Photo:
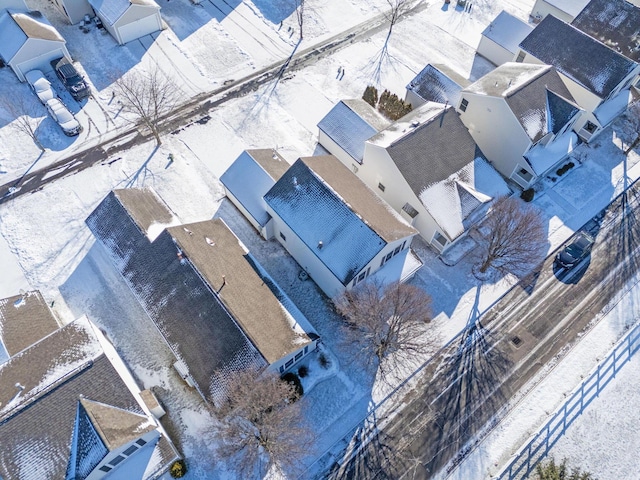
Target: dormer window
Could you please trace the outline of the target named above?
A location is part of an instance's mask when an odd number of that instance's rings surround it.
[[[463,112],[465,112],[467,108],[469,103],[468,100],[463,98],[460,105],[460,110]]]
[[[522,63],[524,61],[526,54],[524,51],[520,51],[515,61],[518,63]]]

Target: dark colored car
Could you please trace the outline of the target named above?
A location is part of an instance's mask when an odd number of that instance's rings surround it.
[[[73,65],[64,58],[61,58],[53,61],[51,63],[57,75],[65,87],[71,94],[75,100],[79,101],[90,96],[90,89],[82,76],[78,72]]]
[[[565,268],[570,268],[581,262],[590,252],[594,242],[594,238],[586,232],[582,231],[577,234],[572,242],[566,245],[556,256],[556,263]]]

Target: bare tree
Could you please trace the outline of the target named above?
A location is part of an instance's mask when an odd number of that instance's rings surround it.
[[[11,123],[11,127],[17,132],[28,136],[43,153],[45,149],[40,141],[37,134],[37,130],[44,117],[40,113],[40,105],[36,100],[30,96],[20,95],[15,95],[10,98],[5,98],[2,103],[4,107],[15,120]]]
[[[534,209],[516,197],[500,197],[494,204],[489,213],[488,217],[477,230],[479,244],[478,261],[476,265],[477,271],[483,274],[490,268],[494,268],[499,273],[519,276],[527,272],[541,260],[546,242],[546,237],[542,219]]]
[[[635,148],[640,144],[640,101],[634,101],[628,109],[626,114],[626,118],[628,123],[629,136],[633,139],[624,151],[623,154],[626,156]]]
[[[246,370],[235,375],[228,385],[227,402],[220,407],[220,413],[225,417],[222,430],[223,441],[219,451],[224,456],[237,458],[240,472],[244,478],[255,478],[257,473],[261,479],[272,467],[279,469],[296,469],[298,460],[308,452],[310,434],[309,429],[303,417],[300,405],[295,400],[297,394],[293,385],[268,372],[259,373],[253,370]]]
[[[345,291],[334,300],[335,307],[346,321],[345,331],[347,340],[357,346],[354,355],[360,355],[369,363],[377,363],[381,379],[386,380],[391,379],[390,374],[413,358],[422,356],[432,351],[438,343],[439,337],[432,331],[428,331],[426,325],[431,319],[431,299],[427,293],[415,286],[398,282],[384,286],[379,282],[371,281]]]
[[[115,81],[115,92],[118,96],[124,112],[131,114],[134,123],[143,123],[152,133],[158,146],[162,143],[160,136],[159,124],[163,116],[174,108],[182,96],[181,91],[172,79],[166,74],[155,64],[151,70],[140,74],[128,73]]]
[[[374,59],[374,78],[376,84],[380,82],[383,65],[390,59],[388,48],[390,39],[392,35],[394,27],[405,13],[411,9],[411,0],[387,0],[390,9],[385,13],[385,17],[388,23],[388,28],[383,47]]]

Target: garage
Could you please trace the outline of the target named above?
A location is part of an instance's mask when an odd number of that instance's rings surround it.
[[[160,14],[160,8],[154,0],[90,0],[91,5],[107,30],[119,44],[124,44],[141,37],[152,33],[162,29],[162,22]]]
[[[56,29],[52,26],[40,12],[34,11],[30,12],[6,12],[0,16],[0,56],[4,62],[12,68],[20,81],[25,81],[24,74],[33,69],[39,69],[45,71],[51,69],[49,62],[54,59],[64,57],[72,61],[66,46],[66,42]]]

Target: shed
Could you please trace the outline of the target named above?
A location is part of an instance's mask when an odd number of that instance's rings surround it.
[[[39,11],[21,12],[7,11],[0,15],[0,57],[16,74],[20,81],[25,81],[24,74],[33,69],[39,69],[43,71],[51,70],[50,61],[64,56],[69,62],[73,61],[66,47],[66,41]]]
[[[153,0],[89,0],[89,2],[102,22],[105,28],[114,38],[121,45],[141,37],[152,33],[162,29],[162,20],[160,14],[160,6]]]
[[[478,44],[477,53],[498,66],[508,62],[512,61],[518,50],[519,43],[526,38],[533,29],[530,25],[515,17],[503,10],[487,27],[482,33],[479,45]]]

